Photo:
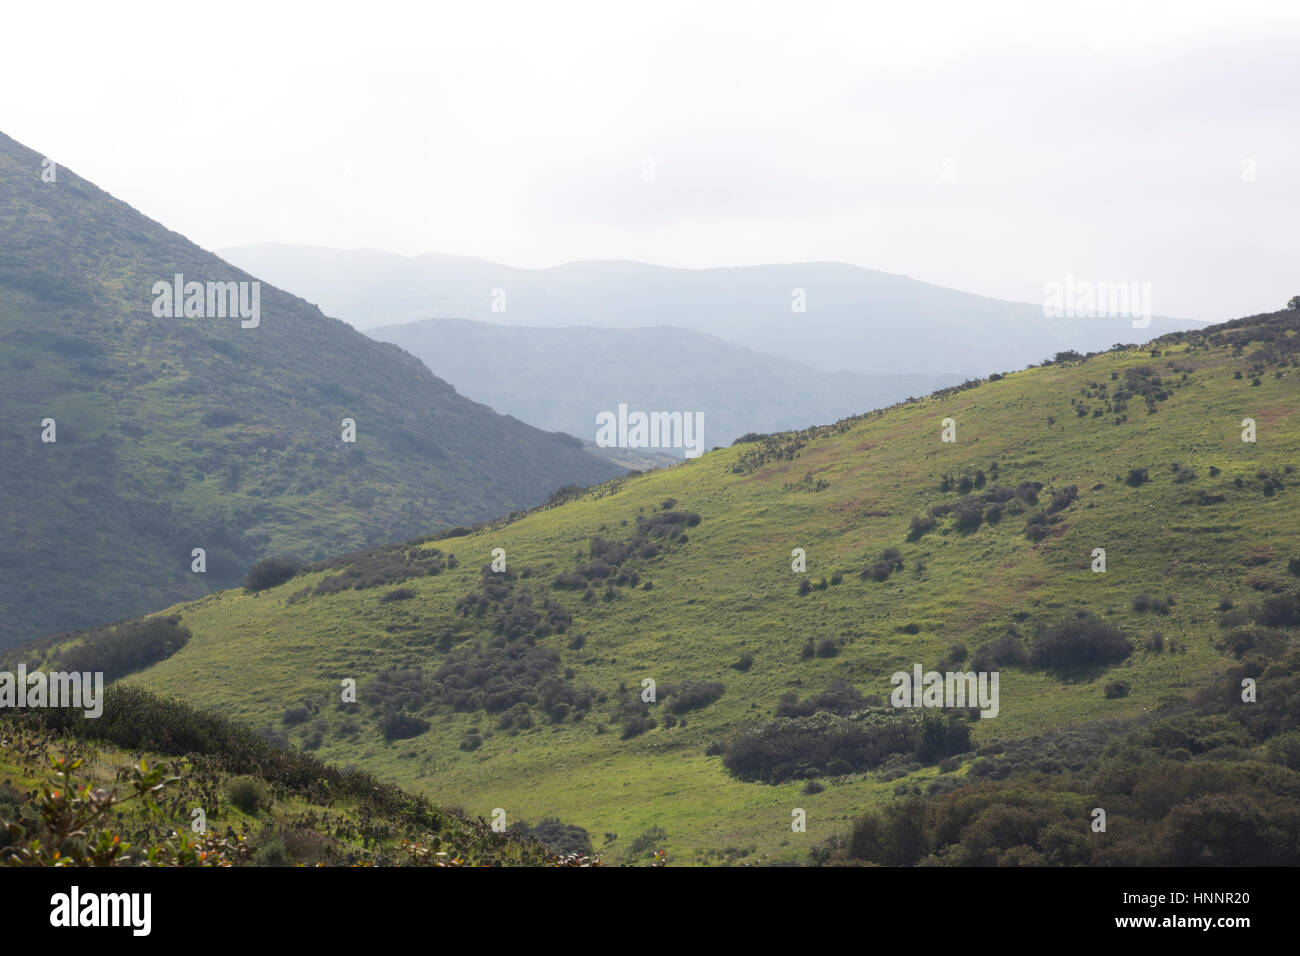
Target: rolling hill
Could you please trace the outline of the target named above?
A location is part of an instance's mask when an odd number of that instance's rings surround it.
[[[631,409],[702,412],[705,448],[727,445],[744,434],[795,429],[880,407],[960,382],[956,375],[829,373],[746,349],[718,338],[677,328],[521,328],[457,319],[431,319],[369,330],[370,337],[394,344],[413,354],[464,395],[546,430],[566,432],[590,440],[597,434],[596,415],[624,403]]]
[[[844,263],[820,262],[703,269],[678,269],[617,260],[575,262],[546,269],[519,269],[469,257],[434,254],[410,257],[374,250],[342,250],[280,244],[264,244],[221,250],[228,260],[308,299],[362,329],[434,318],[461,318],[518,326],[640,328],[667,325],[693,330],[821,370],[870,374],[983,375],[1026,366],[1065,350],[1099,350],[1120,342],[1143,342],[1166,332],[1194,329],[1199,324],[1154,316],[1148,328],[1136,329],[1130,317],[1044,317],[1044,305],[1001,301]],[[796,290],[802,290],[803,311],[795,311]],[[1043,281],[1065,282],[1065,276],[1045,276]]]
[[[5,410],[0,446],[0,647],[51,632],[120,618],[235,584],[251,564],[268,553],[294,552],[307,560],[535,505],[560,486],[609,479],[620,469],[585,452],[573,437],[545,433],[466,399],[410,355],[364,336],[293,296],[261,282],[254,316],[254,279],[120,202],[64,167],[46,183],[41,155],[0,134],[0,404]],[[203,282],[194,310],[227,318],[167,318],[172,299],[155,285]],[[235,302],[206,284],[243,281],[247,317],[233,315]],[[195,548],[206,552],[206,571],[192,572]],[[345,442],[344,418],[355,422],[356,442]]]
[[[975,863],[1296,862],[1300,855],[1295,805],[1300,788],[1300,523],[1294,501],[1300,455],[1300,313],[1290,310],[990,378],[829,425],[741,442],[672,468],[614,480],[455,536],[334,559],[261,591],[227,591],[118,628],[43,640],[10,659],[113,667],[126,681],[259,726],[264,734],[484,816],[499,808],[511,819],[553,817],[584,829],[607,861],[646,861],[656,849],[683,863],[822,861]],[[891,707],[896,675],[916,668],[1001,675],[997,716]],[[1107,832],[1096,831],[1096,808],[1110,814]]]

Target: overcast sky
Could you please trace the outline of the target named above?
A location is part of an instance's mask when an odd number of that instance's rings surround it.
[[[623,258],[687,267],[823,260],[843,261],[998,297],[1041,302],[1044,282],[1065,278],[1150,281],[1156,313],[1215,321],[1279,307],[1300,289],[1296,235],[1300,196],[1300,3],[1289,2],[885,3],[561,3],[281,4],[7,3],[0,71],[0,129],[209,249],[265,241],[477,255],[518,266],[545,266],[585,258]]]

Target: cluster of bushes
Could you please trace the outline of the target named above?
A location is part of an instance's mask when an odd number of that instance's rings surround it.
[[[807,660],[814,657],[825,658],[833,658],[839,654],[839,646],[833,639],[825,638],[819,640],[809,637],[802,646],[800,654],[801,659]]]
[[[808,492],[817,493],[830,487],[830,482],[822,478],[814,478],[813,471],[807,471],[798,482],[788,482],[783,485],[783,490],[797,492]]]
[[[775,713],[777,717],[791,718],[804,717],[823,712],[846,717],[852,713],[872,707],[879,707],[883,703],[878,696],[864,697],[849,681],[840,678],[830,680],[825,690],[800,701],[796,692],[787,692],[780,697]]]
[[[674,714],[680,715],[709,705],[722,696],[725,688],[721,682],[705,681],[707,682],[688,682],[678,685],[667,686],[664,690],[667,709]]]
[[[536,603],[531,588],[527,585],[516,586],[517,577],[514,571],[492,573],[489,566],[484,566],[479,589],[456,600],[455,609],[464,617],[482,618],[492,610],[491,633],[508,642],[522,641],[531,644],[554,633],[565,634],[572,621],[572,614],[562,605],[546,596]],[[522,577],[531,577],[531,569],[524,568]]]
[[[832,425],[816,426],[801,430],[767,435],[747,434],[733,442],[733,446],[744,444],[755,446],[744,450],[730,470],[738,474],[749,474],[772,462],[779,461],[792,461],[810,441],[842,434],[867,417],[865,414],[842,419]]]
[[[813,853],[815,863],[899,865],[1292,866],[1300,865],[1300,811],[1294,797],[1300,790],[1300,649],[1291,646],[1273,661],[1255,653],[1192,699],[1192,710],[1124,726],[1100,722],[1062,732],[1073,737],[1063,749],[1040,737],[1017,741],[1004,757],[993,758],[996,748],[970,768],[971,783],[928,799],[899,800],[857,820],[850,831],[827,842]],[[1266,683],[1270,691],[1255,704],[1243,705],[1240,696],[1244,676]],[[1106,832],[1092,831],[1092,809],[1106,811]],[[1112,683],[1107,695],[1123,693]]]
[[[430,689],[430,702],[461,712],[484,712],[503,715],[502,729],[531,727],[530,710],[536,705],[554,722],[560,722],[572,715],[586,714],[598,698],[593,688],[575,686],[561,675],[559,654],[550,649],[520,644],[501,646],[496,644],[483,647],[479,645],[458,649],[449,654],[435,674]]]
[[[1038,505],[1038,492],[1044,487],[1041,482],[1023,481],[1015,488],[996,484],[977,494],[972,492],[985,487],[985,472],[978,470],[972,475],[964,473],[957,481],[945,474],[941,483],[941,491],[957,490],[962,496],[958,501],[941,503],[930,507],[928,517],[913,517],[907,540],[916,540],[936,527],[936,519],[950,514],[954,516],[956,530],[965,533],[974,532],[983,523],[998,524],[1005,513],[1018,514],[1026,507]],[[996,469],[991,465],[992,473],[996,479]]]
[[[769,463],[776,461],[792,461],[807,443],[810,437],[806,432],[788,432],[765,436],[745,435],[732,445],[743,443],[753,445],[741,454],[731,469],[733,473],[748,474]]]
[[[880,555],[871,565],[860,572],[859,577],[864,580],[870,579],[879,582],[886,581],[893,572],[903,570],[904,564],[900,551],[896,548],[891,547],[883,550]]]
[[[404,739],[424,732],[430,727],[425,717],[441,709],[466,713],[484,712],[499,715],[497,728],[515,732],[533,727],[533,708],[539,708],[553,724],[586,714],[597,700],[597,694],[591,687],[577,687],[559,672],[560,657],[552,650],[522,643],[506,645],[492,644],[485,647],[477,644],[452,650],[430,678],[419,668],[382,670],[369,681],[361,697],[373,711],[386,740]]]
[[[127,622],[86,632],[79,642],[61,647],[58,656],[60,670],[81,672],[103,672],[105,681],[112,681],[168,658],[185,646],[191,635],[189,630],[181,624],[180,616],[174,615]]]
[[[607,599],[613,596],[612,587],[636,587],[642,583],[636,567],[637,561],[653,559],[669,549],[671,543],[684,544],[689,540],[684,529],[699,526],[702,517],[696,512],[675,510],[675,499],[666,499],[660,509],[648,516],[638,515],[630,540],[623,542],[610,541],[600,536],[593,536],[589,546],[589,560],[572,570],[557,575],[552,586],[558,589],[585,590],[584,599],[594,599],[594,587],[605,585]],[[643,585],[648,589],[651,583]]]
[[[445,555],[438,549],[415,547],[404,544],[354,553],[302,568],[304,574],[343,568],[342,573],[325,577],[315,588],[315,594],[322,595],[353,589],[359,590],[403,582],[411,578],[438,575],[445,569],[457,567],[455,555]]]
[[[1162,379],[1151,366],[1141,366],[1125,370],[1123,383],[1113,391],[1111,406],[1107,409],[1118,413],[1126,411],[1128,402],[1131,398],[1140,397],[1146,405],[1149,414],[1154,413],[1158,403],[1167,400],[1171,393],[1165,389]]]
[[[842,775],[872,769],[894,754],[907,754],[928,763],[970,750],[970,725],[966,720],[935,710],[900,710],[888,709],[858,711],[850,717],[824,712],[805,717],[778,718],[740,733],[722,747],[723,766],[738,779],[776,784],[790,780]]]
[[[940,487],[940,492],[947,493],[955,489],[962,495],[970,494],[974,489],[982,489],[986,483],[986,476],[984,470],[978,469],[973,472],[965,471],[955,478],[947,473],[941,476]]]

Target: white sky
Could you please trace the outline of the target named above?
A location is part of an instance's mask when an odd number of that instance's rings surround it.
[[[480,2],[389,4],[101,3],[7,3],[0,17],[0,129],[208,248],[266,241],[477,255],[518,266],[546,266],[583,258],[627,258],[687,268],[825,259],[849,262],[989,295],[1038,302],[1045,281],[1065,278],[1150,281],[1156,313],[1214,321],[1279,307],[1300,289],[1295,235],[1300,201],[1300,3],[1198,2],[856,3]],[[1254,161],[1256,182],[1242,181],[1246,160]],[[642,180],[647,158],[656,165],[654,182]]]

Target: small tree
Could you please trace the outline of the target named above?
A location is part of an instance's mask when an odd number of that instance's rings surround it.
[[[1287,308],[1291,310],[1300,310],[1300,295],[1294,296],[1287,302]]]

